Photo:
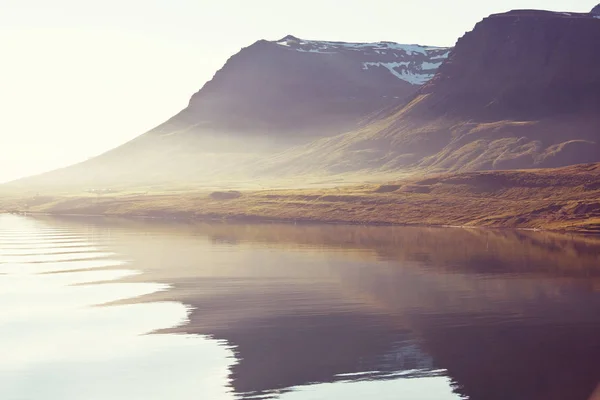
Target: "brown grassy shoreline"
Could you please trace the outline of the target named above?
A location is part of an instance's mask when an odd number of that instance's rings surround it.
[[[0,197],[0,210],[59,215],[94,215],[204,220],[225,220],[239,222],[333,223],[342,224],[428,226],[452,226],[531,229],[588,233],[600,233],[600,167],[597,163],[560,169],[548,170],[485,172],[438,175],[387,183],[382,185],[368,184],[356,186],[316,189],[270,190],[235,192],[188,191],[179,193],[149,192],[144,194],[114,193],[99,196],[81,193],[41,194],[34,196],[12,195]]]

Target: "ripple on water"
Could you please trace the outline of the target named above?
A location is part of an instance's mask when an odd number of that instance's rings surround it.
[[[75,254],[97,252],[103,250],[99,247],[95,246],[83,245],[85,246],[65,247],[59,247],[51,248],[53,247],[41,248],[37,247],[13,248],[0,247],[0,254],[6,257],[24,256],[41,255],[64,254]]]
[[[93,245],[87,241],[77,241],[75,242],[53,243],[49,243],[45,242],[29,244],[25,243],[10,243],[0,242],[0,250],[8,252],[8,251],[21,250],[27,251],[36,250],[71,249],[91,247]]]
[[[78,260],[40,263],[0,263],[0,273],[11,274],[41,274],[68,271],[76,271],[101,268],[113,268],[123,266],[129,264],[125,261],[116,259],[94,259],[92,260]]]
[[[65,253],[43,254],[16,255],[12,256],[3,254],[0,263],[43,263],[60,262],[76,260],[80,260],[97,259],[114,256],[116,253],[108,252],[87,252],[83,253]]]
[[[0,399],[54,400],[155,399],[230,399],[227,374],[233,357],[231,350],[219,342],[199,336],[183,335],[146,335],[156,330],[174,327],[187,321],[189,309],[180,302],[145,303],[103,307],[93,306],[132,298],[169,289],[168,285],[156,283],[123,283],[115,281],[140,273],[125,267],[129,264],[111,252],[99,252],[89,238],[75,234],[61,235],[36,235],[37,225],[28,219],[9,217],[13,228],[21,220],[25,228],[18,235],[0,234],[0,346],[3,350],[0,359]],[[6,218],[0,215],[0,231]],[[79,248],[72,252],[60,250],[66,248]]]

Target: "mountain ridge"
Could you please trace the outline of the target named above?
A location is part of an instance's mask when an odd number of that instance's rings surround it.
[[[458,40],[446,62],[440,66],[434,78],[420,88],[408,103],[367,127],[333,138],[323,139],[271,160],[263,171],[300,174],[321,171],[333,173],[393,171],[409,169],[430,172],[549,167],[557,167],[600,160],[600,119],[597,112],[600,108],[600,53],[593,51],[592,43],[600,43],[600,22],[588,14],[525,10],[515,10],[489,16]]]

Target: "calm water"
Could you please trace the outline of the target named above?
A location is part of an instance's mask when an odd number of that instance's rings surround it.
[[[442,400],[458,399],[507,400],[589,400],[600,381],[600,238],[581,238],[542,233],[385,227],[197,224],[93,218],[35,218],[0,215],[0,400],[274,399],[291,400],[345,399]]]

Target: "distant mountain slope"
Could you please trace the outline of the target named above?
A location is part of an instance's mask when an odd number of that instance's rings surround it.
[[[83,163],[19,182],[23,186],[40,184],[95,187],[111,185],[150,184],[197,181],[212,178],[222,170],[230,174],[233,167],[267,152],[273,152],[323,137],[332,136],[364,125],[379,112],[397,104],[415,93],[421,85],[433,77],[437,69],[447,57],[450,49],[388,42],[370,43],[350,43],[301,40],[290,35],[278,41],[260,40],[231,57],[227,62],[203,88],[192,96],[188,106],[178,114],[156,128],[116,149]]]
[[[277,157],[266,167],[281,172],[345,172],[361,170],[376,171],[416,167],[430,171],[449,171],[546,167],[554,167],[600,160],[600,51],[596,50],[600,44],[600,21],[591,14],[562,13],[528,10],[521,10],[489,16],[458,41],[447,62],[442,65],[435,77],[420,89],[410,102],[362,129],[333,138],[323,139]]]
[[[292,36],[274,42],[263,40],[257,42],[230,58],[223,68],[192,97],[188,107],[179,114],[149,133],[155,135],[171,134],[184,129],[203,136],[209,134],[248,137],[252,135],[268,138],[270,142],[295,143],[304,141],[302,137],[324,137],[353,128],[368,115],[415,93],[419,86],[431,79],[449,53],[449,49],[414,45],[402,45],[390,42],[370,43],[350,43],[302,40]]]

